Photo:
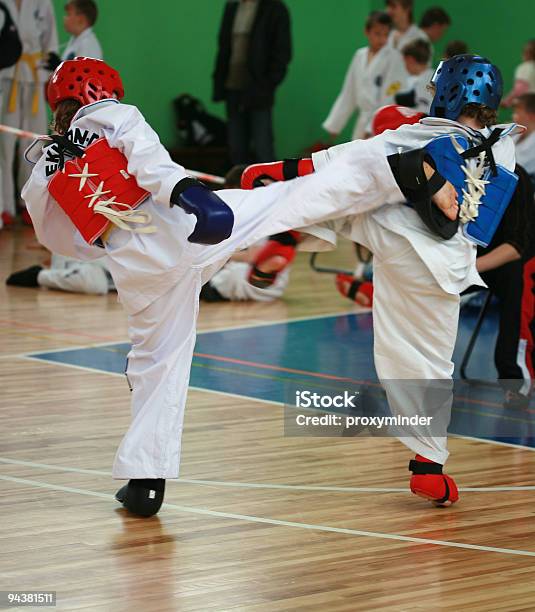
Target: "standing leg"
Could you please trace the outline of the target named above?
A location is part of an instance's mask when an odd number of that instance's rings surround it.
[[[523,304],[523,262],[519,260],[507,264],[482,275],[483,280],[487,283],[491,291],[498,297],[499,305],[499,330],[495,348],[494,358],[500,384],[506,392],[506,396],[517,397],[519,393],[526,401],[531,385],[531,376],[527,366],[526,343],[526,338],[521,332],[521,328]]]
[[[457,334],[459,311],[459,296],[447,293],[441,288],[409,242],[403,237],[383,228],[368,215],[363,215],[361,222],[355,225],[350,239],[363,243],[374,253],[374,294],[373,311],[375,368],[385,390],[392,415],[432,417],[428,425],[397,429],[397,437],[416,454],[416,461],[410,463],[415,474],[410,484],[414,493],[444,504],[455,502],[458,497],[454,481],[448,476],[442,474],[442,466],[448,457],[447,444],[447,428],[451,418],[453,364],[452,357]]]
[[[241,103],[241,96],[240,92],[229,91],[226,106],[227,110],[228,130],[228,143],[230,160],[233,165],[237,165],[250,163],[250,154],[249,150],[250,144],[250,138],[247,113]]]
[[[252,139],[255,162],[271,162],[275,160],[274,141],[272,122],[272,108],[250,111],[249,116],[250,127]]]
[[[201,287],[201,279],[199,270],[193,270],[170,290],[142,311],[129,317],[129,331],[132,347],[128,357],[127,375],[132,391],[131,409],[132,415],[131,424],[118,449],[113,468],[113,477],[117,479],[131,479],[128,488],[138,480],[148,495],[144,498],[120,499],[134,513],[148,516],[156,513],[163,499],[163,489],[156,492],[156,502],[150,502],[151,486],[163,486],[164,479],[178,478],[182,429],[192,358],[196,335],[196,321],[198,313],[198,297]]]
[[[16,137],[10,134],[4,133],[0,135],[0,163],[2,170],[3,183],[2,188],[2,195],[4,211],[10,215],[15,216],[15,197],[14,166],[15,150],[17,145],[17,141]],[[9,112],[8,105],[12,83],[12,79],[4,79],[2,85],[3,94],[2,107],[2,123],[6,124],[13,127],[20,127],[20,88],[16,107],[13,112]]]

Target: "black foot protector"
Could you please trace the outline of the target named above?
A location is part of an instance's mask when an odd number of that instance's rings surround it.
[[[165,489],[165,479],[131,479],[127,484],[117,491],[115,497],[127,510],[133,514],[144,517],[149,517],[157,514],[163,502]]]
[[[6,284],[11,286],[28,287],[38,287],[37,277],[39,273],[43,268],[37,265],[28,268],[24,270],[11,274],[6,280]]]

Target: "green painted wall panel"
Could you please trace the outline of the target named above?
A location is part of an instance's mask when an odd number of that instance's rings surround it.
[[[139,107],[167,146],[175,143],[171,101],[178,94],[188,92],[201,98],[210,112],[224,117],[223,105],[211,103],[211,76],[216,48],[216,37],[225,0],[97,0],[101,14],[96,29],[105,53],[105,59],[122,73],[127,94],[126,101]],[[294,56],[286,79],[278,91],[274,122],[278,156],[296,155],[306,146],[324,135],[320,126],[340,88],[345,71],[356,48],[365,44],[363,25],[370,8],[383,7],[382,0],[286,0],[292,16]],[[467,2],[463,0],[416,0],[416,16],[432,4],[441,4],[451,13],[453,24],[447,39],[458,38],[467,40],[473,50],[486,54],[500,65],[509,88],[523,42],[534,35],[531,30],[535,15],[535,3],[518,0],[492,0]],[[62,28],[63,0],[54,0],[61,42],[68,39]],[[350,137],[349,125],[343,136]],[[441,51],[444,44],[437,44],[437,52]]]

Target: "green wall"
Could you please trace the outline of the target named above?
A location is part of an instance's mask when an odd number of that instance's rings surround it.
[[[138,106],[166,145],[173,146],[175,139],[171,100],[181,93],[188,92],[202,99],[210,112],[224,117],[224,105],[211,103],[211,76],[216,48],[217,33],[225,0],[97,0],[101,14],[96,29],[107,61],[122,72],[127,94],[125,101]],[[349,62],[356,48],[365,44],[363,29],[364,20],[370,9],[384,6],[382,0],[285,0],[292,17],[294,55],[287,78],[278,91],[275,112],[276,151],[280,157],[296,154],[316,140],[325,136],[320,127],[338,91]],[[508,88],[524,41],[533,36],[531,29],[535,12],[535,3],[519,0],[500,1],[432,0],[416,0],[416,18],[427,6],[442,4],[450,14],[454,23],[447,37],[465,39],[473,50],[488,55],[501,66]],[[54,0],[61,43],[67,39],[62,23],[64,0]],[[347,138],[351,132],[349,126],[344,133]],[[441,52],[443,45],[437,44],[437,51]]]

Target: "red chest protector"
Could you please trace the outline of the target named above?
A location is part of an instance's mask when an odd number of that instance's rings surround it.
[[[83,155],[66,162],[63,169],[56,172],[48,184],[48,191],[68,216],[87,243],[92,244],[102,235],[111,223],[128,230],[140,232],[151,232],[155,229],[146,225],[150,222],[150,215],[146,212],[134,210],[151,194],[137,185],[135,178],[127,172],[127,158],[116,148],[111,148],[105,138],[100,138],[87,147]],[[145,227],[134,227],[142,224]]]

